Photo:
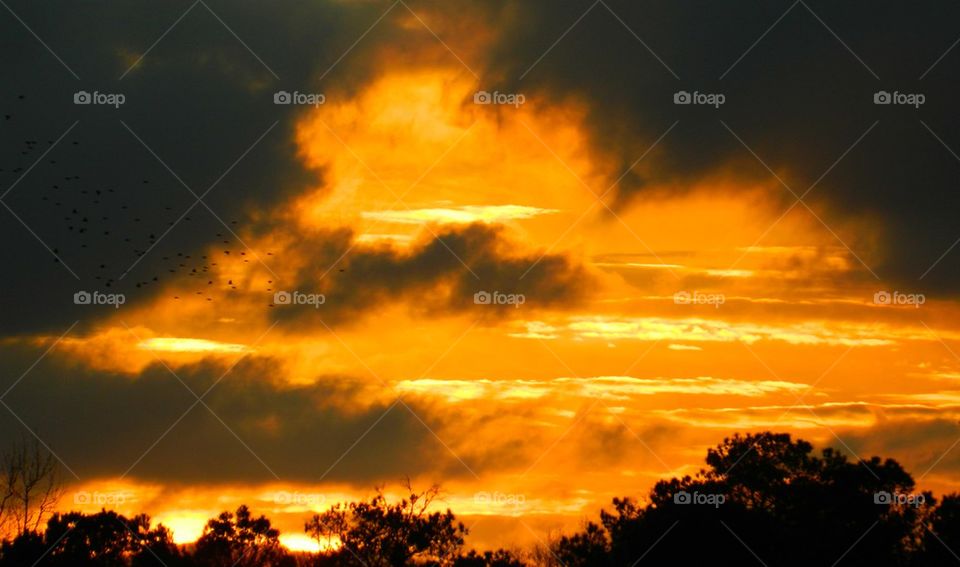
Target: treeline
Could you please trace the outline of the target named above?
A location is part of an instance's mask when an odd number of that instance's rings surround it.
[[[278,531],[265,516],[254,516],[245,505],[210,520],[196,544],[176,546],[164,525],[153,526],[146,515],[127,518],[114,512],[51,514],[43,531],[17,523],[18,536],[2,543],[0,566],[196,567],[403,566],[486,567],[609,567],[653,565],[778,565],[935,566],[960,564],[960,495],[948,495],[938,500],[929,492],[916,492],[913,478],[894,460],[874,457],[867,461],[853,461],[830,448],[815,454],[810,444],[783,434],[763,433],[729,438],[707,453],[706,466],[695,476],[659,481],[642,504],[629,498],[615,499],[611,510],[601,510],[599,522],[589,522],[579,531],[553,540],[547,545],[524,551],[465,551],[466,528],[450,510],[434,512],[437,486],[390,503],[380,491],[369,500],[339,504],[306,520],[304,530],[327,550],[318,554],[292,553],[280,544]]]
[[[256,567],[447,565],[461,567],[522,567],[526,564],[516,555],[504,550],[481,553],[462,550],[467,530],[450,511],[430,513],[427,509],[439,489],[433,488],[425,492],[412,494],[396,503],[389,503],[381,492],[370,500],[338,505],[324,513],[315,515],[305,524],[305,531],[324,543],[336,542],[335,548],[316,554],[291,552],[280,544],[279,532],[264,515],[254,516],[246,505],[233,512],[224,512],[209,521],[197,543],[186,546],[175,545],[168,528],[162,525],[152,526],[149,516],[139,515],[131,518],[106,510],[93,514],[74,512],[52,514],[44,532],[27,531],[3,543],[0,549],[0,566],[73,567]]]

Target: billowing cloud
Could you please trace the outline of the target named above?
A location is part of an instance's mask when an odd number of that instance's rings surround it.
[[[292,289],[324,295],[324,304],[317,309],[277,307],[276,312],[280,318],[306,320],[317,317],[334,322],[403,298],[419,310],[470,310],[479,315],[520,313],[521,309],[534,309],[568,305],[583,297],[592,285],[592,279],[586,269],[565,256],[547,253],[515,254],[502,230],[481,224],[472,224],[460,229],[446,229],[407,250],[390,247],[354,247],[349,232],[331,233],[306,244],[310,252],[307,262],[297,271]],[[492,301],[487,303],[474,297],[477,293],[504,296],[523,296],[522,304]]]
[[[262,212],[324,182],[324,172],[299,159],[294,134],[298,119],[313,106],[275,104],[274,94],[280,91],[325,94],[327,102],[349,97],[385,63],[380,57],[389,45],[436,42],[425,27],[409,28],[398,10],[380,23],[368,42],[352,45],[386,11],[383,3],[322,0],[301,5],[172,3],[154,10],[96,2],[80,10],[63,9],[48,13],[29,2],[13,2],[0,30],[18,56],[5,59],[1,66],[12,87],[0,99],[0,115],[6,116],[0,142],[5,157],[0,164],[0,184],[7,207],[0,228],[0,240],[18,244],[0,249],[0,263],[6,266],[1,333],[62,329],[78,318],[87,327],[92,313],[72,300],[75,292],[96,290],[125,293],[128,306],[153,297],[159,289],[216,260],[201,257],[211,245],[242,251],[256,235]],[[74,104],[74,95],[81,91],[100,95],[121,94],[125,101],[120,107]],[[277,258],[260,257],[268,273]]]
[[[424,409],[395,403],[390,398],[366,398],[357,381],[344,376],[323,376],[311,385],[289,385],[276,381],[276,363],[268,359],[251,357],[229,364],[207,361],[177,368],[176,374],[157,363],[135,376],[85,370],[52,353],[18,383],[12,375],[4,382],[4,390],[10,388],[1,417],[4,444],[26,433],[25,425],[38,434],[76,475],[65,472],[69,481],[119,477],[176,484],[288,481],[317,482],[348,482],[363,486],[427,472],[433,465],[453,458],[429,431],[429,416],[423,421],[413,413]],[[5,368],[29,368],[39,349],[4,349]],[[351,405],[345,401],[355,396],[358,401]]]
[[[581,103],[586,110],[595,152],[607,159],[622,207],[637,199],[683,191],[708,176],[770,179],[776,174],[788,187],[776,183],[771,195],[788,207],[802,194],[829,226],[847,215],[886,221],[882,234],[862,235],[848,243],[881,278],[951,294],[960,273],[960,257],[954,254],[936,262],[958,237],[945,212],[960,207],[955,185],[958,120],[950,105],[956,94],[955,78],[960,60],[946,56],[956,36],[942,13],[879,7],[866,15],[851,5],[775,2],[754,10],[697,2],[645,5],[625,0],[564,2],[537,0],[529,2],[487,2],[475,10],[492,28],[490,46],[473,61],[485,90],[524,94],[547,104]],[[925,95],[922,107],[874,104],[875,92]],[[723,94],[722,107],[674,104],[674,94],[683,91],[696,95]],[[439,2],[426,2],[438,19],[455,21],[462,7]],[[882,253],[867,256],[874,239],[881,239]],[[896,27],[894,40],[883,30]],[[635,162],[655,145],[641,164]]]

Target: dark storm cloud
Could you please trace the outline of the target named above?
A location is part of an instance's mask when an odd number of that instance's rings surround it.
[[[478,315],[502,316],[526,310],[572,303],[581,298],[591,288],[592,280],[583,267],[566,256],[534,251],[516,255],[502,229],[482,224],[474,224],[461,228],[442,229],[407,252],[388,247],[351,247],[352,232],[347,229],[303,242],[309,261],[299,272],[294,290],[304,293],[323,293],[326,301],[319,309],[293,305],[276,308],[276,313],[282,318],[309,321],[314,317],[333,322],[404,299],[416,308],[428,311],[458,311],[470,309]],[[523,305],[475,303],[475,293],[524,295]]]
[[[594,147],[618,164],[614,177],[627,170],[675,121],[680,121],[641,165],[625,175],[618,188],[619,206],[644,196],[651,186],[667,184],[682,192],[682,186],[722,170],[752,179],[772,179],[768,170],[750,154],[752,150],[800,196],[811,186],[878,120],[877,126],[818,183],[805,200],[826,207],[828,225],[850,215],[866,215],[881,221],[875,232],[850,244],[862,256],[864,243],[882,235],[884,258],[871,262],[871,268],[886,281],[951,294],[960,280],[960,251],[947,256],[919,282],[920,278],[960,235],[954,218],[960,208],[960,162],[926,129],[924,122],[960,155],[960,120],[956,111],[960,52],[952,51],[928,71],[956,40],[960,5],[907,5],[897,2],[795,2],[739,3],[695,1],[654,3],[620,0],[563,2],[534,0],[476,4],[483,17],[494,22],[498,40],[483,68],[482,88],[537,95],[547,101],[585,101]],[[727,102],[719,108],[673,104],[674,92],[724,93]],[[875,91],[925,94],[926,102],[922,107],[873,105]],[[433,9],[458,17],[457,3],[432,3]],[[783,198],[784,208],[795,200],[788,190],[778,186],[773,196]]]
[[[352,404],[345,401],[344,389],[361,402],[365,387],[348,377],[324,376],[314,385],[280,385],[274,379],[278,370],[271,360],[248,357],[227,374],[223,364],[202,363],[176,370],[179,377],[199,396],[213,386],[204,400],[210,410],[199,404],[187,413],[197,399],[166,369],[157,364],[134,376],[92,371],[75,365],[53,353],[39,364],[2,399],[20,418],[0,406],[0,446],[24,434],[24,423],[34,430],[81,479],[119,476],[129,470],[130,477],[157,481],[217,483],[273,481],[275,474],[285,481],[344,481],[363,485],[436,471],[440,466],[452,474],[469,474],[466,468],[450,469],[447,461],[456,461],[427,427],[438,427],[431,415],[412,401],[390,407],[393,402]],[[35,348],[6,346],[0,354],[4,367],[14,369],[2,383],[4,392],[42,352]]]
[[[79,289],[123,291],[131,304],[153,292],[178,266],[177,253],[194,256],[212,242],[243,249],[229,231],[260,230],[249,216],[322,179],[297,160],[291,137],[298,107],[273,105],[276,90],[324,91],[329,99],[350,96],[379,71],[392,65],[459,65],[447,49],[402,6],[386,1],[109,3],[40,3],[18,0],[8,5],[52,49],[54,55],[9,11],[0,12],[3,87],[0,91],[0,191],[6,191],[70,125],[79,122],[3,199],[29,230],[8,210],[0,210],[4,293],[0,298],[0,333],[60,330],[89,314],[71,303]],[[480,76],[479,88],[535,94],[545,103],[575,100],[586,103],[594,149],[617,164],[615,176],[633,164],[675,121],[680,121],[645,160],[624,176],[618,188],[619,206],[627,206],[655,185],[681,187],[721,169],[759,180],[771,175],[734,136],[734,132],[800,195],[830,169],[806,199],[824,207],[828,224],[858,214],[880,219],[875,232],[849,243],[860,253],[865,242],[882,236],[884,258],[869,261],[882,279],[913,289],[950,293],[960,277],[960,247],[918,280],[960,235],[953,219],[960,204],[960,164],[920,121],[960,154],[960,124],[954,109],[960,52],[951,51],[920,79],[956,40],[959,6],[908,6],[892,2],[732,4],[698,1],[653,4],[623,1],[417,2],[408,2]],[[927,103],[920,108],[873,105],[874,91],[924,92]],[[141,138],[198,195],[212,187],[204,200],[230,230],[199,204],[165,236],[161,236],[196,200],[127,128]],[[127,100],[121,108],[73,105],[74,91],[122,92]],[[674,92],[723,92],[727,102],[720,108],[673,105]],[[30,231],[58,252],[79,280],[55,261]],[[119,278],[154,241],[160,241],[120,282]],[[794,196],[779,186],[773,193],[787,206]],[[831,170],[831,166],[879,119],[879,123]],[[351,50],[353,43],[383,15],[383,19]],[[494,41],[482,51],[470,50],[490,38]],[[148,51],[138,66],[124,76],[133,63]],[[439,268],[411,265],[428,273]]]
[[[321,179],[322,172],[308,170],[297,160],[293,137],[296,118],[304,107],[275,105],[272,96],[277,90],[326,93],[328,101],[351,94],[377,67],[376,46],[410,41],[388,18],[351,50],[353,42],[383,14],[385,7],[376,2],[309,2],[87,2],[81,3],[12,1],[0,15],[0,72],[4,76],[0,96],[0,193],[12,211],[0,210],[0,234],[4,292],[0,298],[0,333],[58,329],[89,314],[72,304],[73,293],[79,290],[123,291],[131,304],[182,273],[178,261],[216,242],[243,249],[231,232],[256,231],[250,211],[262,211]],[[75,91],[123,94],[123,106],[74,105]],[[205,200],[188,212],[196,199],[177,177]],[[63,259],[60,265],[35,235]],[[157,242],[156,246],[131,269],[138,256]],[[52,150],[30,170],[31,165],[51,146]]]

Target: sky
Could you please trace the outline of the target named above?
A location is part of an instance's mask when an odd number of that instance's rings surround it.
[[[616,496],[641,497],[658,479],[697,473],[707,449],[736,432],[785,431],[856,459],[879,455],[900,460],[922,487],[939,493],[960,489],[960,281],[958,72],[958,6],[908,6],[893,2],[642,3],[621,1],[319,0],[300,2],[43,2],[4,0],[0,14],[3,83],[0,92],[0,263],[4,279],[0,296],[0,442],[36,437],[60,460],[67,485],[62,510],[145,512],[172,528],[179,543],[196,539],[206,519],[244,503],[274,520],[290,548],[310,548],[301,528],[308,515],[348,499],[437,483],[480,547],[530,545],[578,527]]]

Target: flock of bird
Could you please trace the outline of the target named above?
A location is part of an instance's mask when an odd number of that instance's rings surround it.
[[[181,217],[189,204],[178,207],[166,202],[159,207],[145,202],[160,195],[155,191],[150,191],[151,179],[140,179],[139,188],[131,190],[129,184],[122,192],[98,182],[89,182],[74,172],[53,177],[51,172],[58,169],[57,155],[71,147],[76,153],[82,147],[79,140],[63,141],[35,166],[11,194],[20,193],[39,202],[30,205],[30,211],[41,211],[29,225],[42,229],[37,231],[53,252],[55,262],[75,263],[79,261],[98,286],[116,289],[130,285],[141,288],[183,277],[193,278],[196,282],[189,286],[192,292],[213,302],[218,293],[238,290],[231,278],[222,286],[217,281],[217,257],[194,253],[187,248],[172,250],[173,238],[165,239],[165,232],[187,229],[176,224],[196,222],[188,215]],[[16,164],[0,163],[0,176],[7,177],[2,190],[13,185],[56,141],[27,139],[11,144],[19,149],[12,155]],[[248,264],[252,255],[235,237],[233,228],[226,230],[216,219],[210,218],[221,229],[201,230],[204,235],[192,249],[209,250],[213,244],[223,245],[217,254],[225,258],[240,256]],[[17,117],[16,110],[3,114],[6,125],[15,124]],[[273,280],[265,279],[265,293],[273,292]],[[50,226],[50,219],[63,220],[55,227]],[[20,94],[16,101],[22,103],[27,96]],[[3,128],[4,138],[10,134],[10,128]],[[239,221],[231,220],[228,224],[235,226]],[[4,147],[10,147],[9,140],[4,140]]]

